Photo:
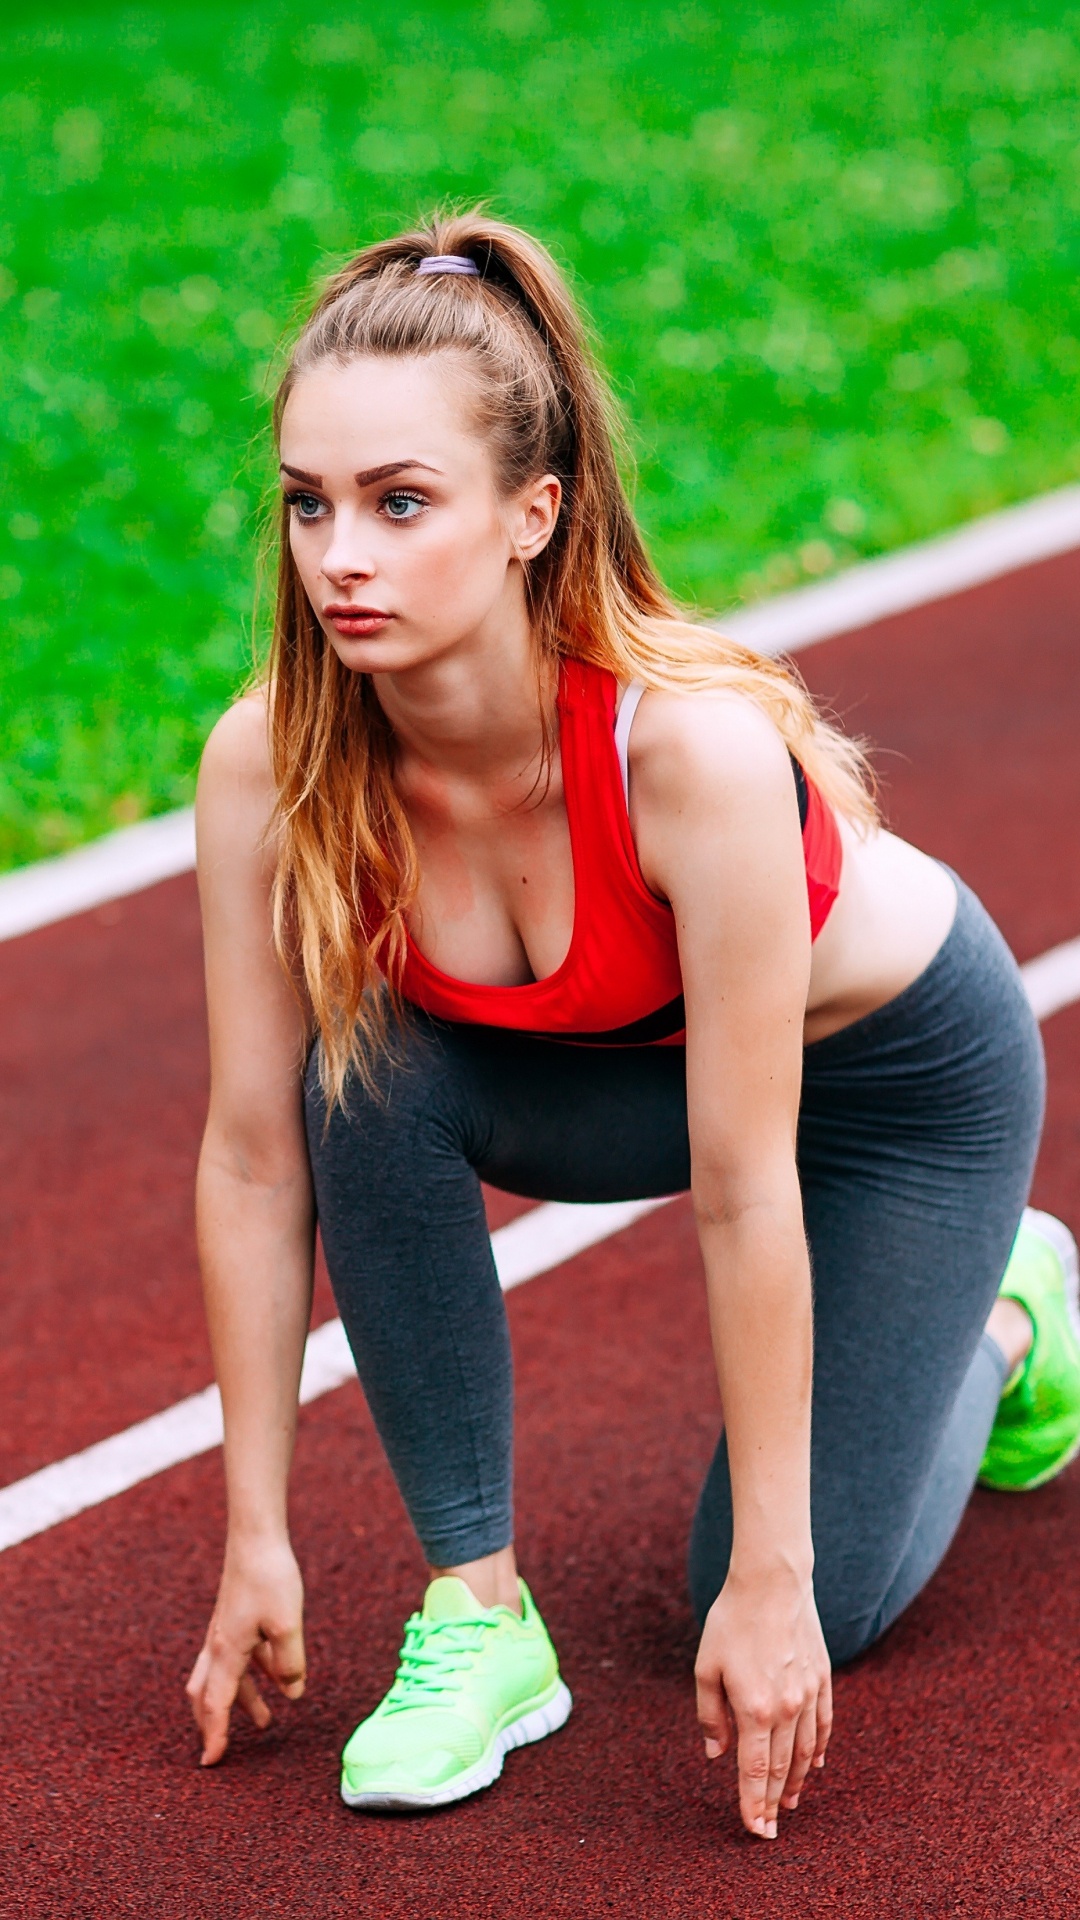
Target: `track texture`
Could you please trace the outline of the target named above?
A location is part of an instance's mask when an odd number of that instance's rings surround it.
[[[351,1815],[335,1800],[340,1741],[382,1693],[423,1572],[357,1390],[348,1387],[303,1411],[294,1496],[295,1531],[309,1587],[310,1693],[262,1739],[242,1729],[223,1768],[201,1773],[180,1689],[211,1603],[223,1523],[219,1458],[197,1460],[0,1557],[7,1739],[0,1820],[2,1909],[34,1920],[369,1915],[388,1920],[627,1916],[627,1920],[733,1920],[1026,1915],[1072,1920],[1080,1906],[1080,1689],[1075,1658],[1080,1469],[1022,1500],[977,1494],[944,1569],[883,1644],[837,1680],[837,1729],[826,1771],[770,1848],[740,1835],[729,1773],[700,1761],[690,1677],[695,1638],[682,1580],[687,1523],[718,1419],[697,1255],[684,1202],[516,1292],[509,1302],[518,1365],[520,1547],[577,1702],[566,1731],[510,1758],[501,1783],[452,1813],[390,1822]],[[3,1243],[0,1317],[0,1480],[6,1481],[170,1402],[209,1378],[190,1229],[190,1183],[206,1085],[193,885],[185,879],[0,948]],[[810,684],[880,744],[891,822],[957,867],[988,901],[1022,960],[1080,931],[1080,698],[1075,637],[1080,557],[1070,557],[805,654]],[[1046,1023],[1052,1105],[1034,1198],[1080,1226],[1080,1006]]]

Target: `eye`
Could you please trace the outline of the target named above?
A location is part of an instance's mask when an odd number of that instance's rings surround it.
[[[417,518],[428,504],[424,496],[410,492],[396,490],[385,495],[379,505],[389,518],[398,521],[407,521]]]
[[[315,495],[301,491],[287,493],[285,497],[297,518],[302,521],[313,521],[322,516],[324,503]]]

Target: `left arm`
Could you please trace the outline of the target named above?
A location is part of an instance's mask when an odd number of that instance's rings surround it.
[[[726,1583],[708,1615],[697,1662],[698,1708],[710,1759],[728,1749],[736,1725],[743,1823],[762,1838],[775,1835],[778,1805],[794,1806],[812,1760],[822,1761],[831,1721],[829,1664],[813,1597],[810,1515],[811,1281],[795,1155],[810,947],[806,885],[794,783],[786,750],[768,719],[737,696],[681,697],[651,694],[635,724],[632,795],[635,836],[646,884],[669,900],[676,918],[687,1011],[687,1088],[693,1199],[706,1273],[711,1327],[725,1420],[733,1511],[733,1546]]]

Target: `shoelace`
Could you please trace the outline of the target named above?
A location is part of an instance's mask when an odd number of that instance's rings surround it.
[[[405,1637],[394,1681],[384,1701],[384,1712],[400,1711],[429,1697],[460,1690],[463,1675],[471,1665],[473,1656],[481,1650],[485,1632],[494,1628],[498,1622],[485,1618],[436,1622],[427,1621],[417,1613],[406,1622]]]

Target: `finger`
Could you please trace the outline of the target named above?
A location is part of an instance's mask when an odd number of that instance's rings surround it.
[[[196,1662],[185,1688],[196,1725],[201,1736],[205,1736],[205,1693],[211,1669],[211,1660],[208,1647],[204,1646]]]
[[[297,1626],[284,1633],[269,1635],[259,1642],[254,1655],[260,1666],[289,1699],[298,1699],[303,1693],[306,1682],[306,1660],[302,1628]]]
[[[816,1738],[814,1760],[814,1768],[822,1768],[825,1763],[825,1753],[831,1736],[833,1724],[833,1698],[831,1672],[826,1677],[818,1696],[816,1719]]]
[[[749,1831],[762,1838],[775,1837],[775,1822],[770,1836],[766,1816],[766,1808],[770,1761],[771,1731],[767,1718],[755,1716],[739,1723],[738,1763],[740,1808],[744,1824]]]
[[[795,1729],[790,1769],[782,1793],[780,1805],[786,1810],[791,1811],[798,1805],[799,1796],[816,1753],[817,1737],[817,1699],[800,1716]]]
[[[198,1719],[198,1706],[209,1670],[210,1658],[208,1649],[205,1643],[198,1656],[185,1686],[185,1692]]]
[[[791,1770],[797,1719],[785,1711],[783,1718],[772,1729],[770,1740],[768,1777],[765,1808],[766,1836],[771,1838],[776,1836],[779,1804]]]
[[[705,1752],[707,1760],[715,1760],[728,1751],[732,1740],[732,1727],[730,1715],[719,1674],[695,1671],[697,1707],[697,1716],[705,1737]]]
[[[201,1764],[208,1767],[217,1764],[227,1750],[230,1712],[237,1695],[247,1663],[243,1655],[233,1654],[228,1657],[220,1655],[213,1662],[202,1693],[201,1712],[198,1716],[204,1743]]]
[[[204,1711],[199,1723],[203,1742],[200,1765],[206,1767],[215,1766],[223,1757],[228,1747],[228,1710],[216,1708],[212,1711]]]
[[[253,1675],[248,1672],[241,1677],[237,1691],[237,1702],[259,1730],[265,1730],[272,1722],[272,1711],[259,1689]]]

